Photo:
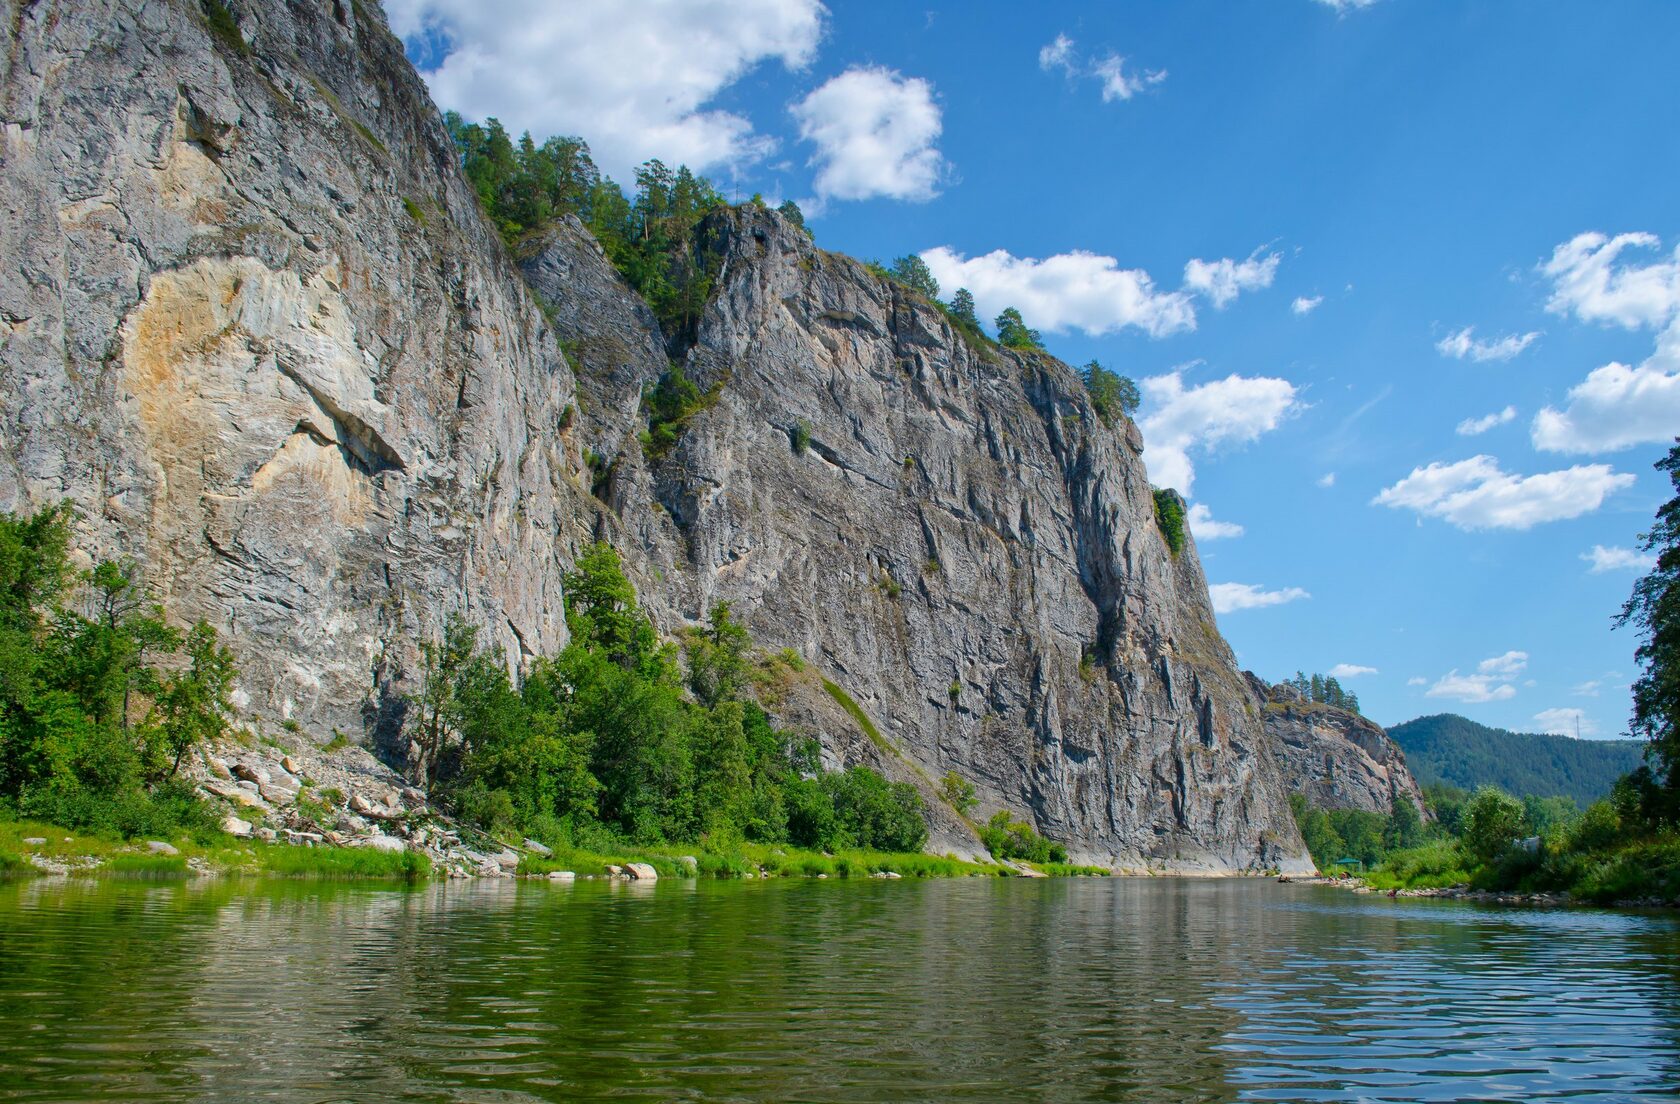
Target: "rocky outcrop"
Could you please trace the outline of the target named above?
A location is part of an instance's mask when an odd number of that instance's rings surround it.
[[[1287,684],[1269,685],[1250,672],[1244,672],[1264,705],[1265,726],[1290,791],[1305,795],[1313,806],[1328,809],[1354,809],[1390,814],[1396,800],[1410,800],[1424,820],[1429,818],[1419,785],[1406,766],[1405,754],[1380,726],[1356,713],[1307,700],[1296,688]]]
[[[1157,530],[1136,427],[1103,425],[1065,364],[964,339],[935,305],[813,245],[801,231],[754,205],[720,215],[704,229],[719,266],[713,297],[693,332],[666,336],[576,222],[557,223],[511,258],[481,216],[435,109],[373,5],[339,0],[231,1],[241,35],[217,36],[196,0],[109,1],[20,7],[6,29],[0,231],[0,508],[74,501],[83,556],[132,556],[173,617],[215,623],[240,656],[240,706],[255,731],[290,723],[322,744],[337,732],[402,762],[402,707],[417,644],[458,611],[517,662],[564,646],[562,576],[583,541],[612,540],[662,629],[675,630],[729,600],[767,650],[791,656],[771,704],[783,721],[819,733],[829,765],[869,761],[934,798],[933,849],[974,853],[973,824],[936,800],[933,780],[953,770],[977,786],[980,816],[1009,808],[1084,860],[1131,869],[1223,872],[1306,866],[1259,703],[1218,632],[1193,544],[1174,556]],[[667,456],[643,456],[641,393],[676,361],[711,397]],[[244,809],[283,807],[284,779],[214,779]]]

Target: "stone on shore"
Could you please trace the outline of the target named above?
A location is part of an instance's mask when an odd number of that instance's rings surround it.
[[[629,877],[635,880],[646,881],[657,881],[658,875],[654,868],[647,863],[633,863],[626,864],[625,869]]]
[[[146,846],[151,853],[156,854],[170,856],[178,855],[179,851],[175,846],[163,841],[147,841]]]

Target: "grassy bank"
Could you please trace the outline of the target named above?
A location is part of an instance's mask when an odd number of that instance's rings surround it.
[[[321,846],[305,847],[243,839],[220,833],[162,839],[177,850],[178,854],[154,854],[143,840],[128,841],[108,836],[78,833],[45,822],[0,820],[0,874],[32,874],[37,869],[21,856],[27,852],[79,874],[107,877],[185,877],[199,871],[221,874],[281,877],[418,881],[431,875],[430,861],[424,855],[412,852],[392,853],[363,848]],[[25,844],[25,839],[42,839],[43,843]]]
[[[565,869],[581,876],[605,874],[609,866],[623,866],[631,862],[648,863],[662,876],[691,876],[729,878],[762,876],[856,878],[887,872],[904,877],[986,877],[1011,876],[1013,872],[998,864],[978,863],[928,854],[849,850],[826,853],[789,847],[747,843],[724,853],[693,847],[634,848],[608,853],[590,850],[560,849],[548,858],[525,857],[517,870],[521,874],[542,874]],[[1050,874],[1108,874],[1097,868],[1052,869],[1047,864],[1043,869]]]

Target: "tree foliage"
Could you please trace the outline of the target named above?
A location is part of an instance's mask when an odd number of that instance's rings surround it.
[[[498,835],[533,834],[558,839],[599,832],[639,842],[756,840],[829,850],[842,846],[917,851],[925,840],[925,807],[917,791],[858,766],[842,772],[819,772],[814,743],[774,727],[762,709],[747,697],[752,640],[725,603],[712,608],[706,624],[687,633],[683,649],[660,639],[610,545],[586,548],[565,580],[570,643],[557,657],[536,659],[517,681],[499,649],[480,647],[471,628],[452,620],[439,643],[424,649],[422,679],[415,701],[415,738],[432,765],[432,789],[465,818]]]
[[[1609,794],[1619,778],[1639,765],[1641,748],[1634,741],[1582,740],[1560,735],[1516,733],[1488,727],[1450,713],[1422,717],[1388,728],[1389,736],[1406,752],[1408,767],[1424,787],[1441,782],[1468,791],[1491,784],[1519,797],[1563,795],[1573,798],[1582,808]]]
[[[461,157],[462,168],[490,219],[510,245],[557,217],[573,213],[587,226],[621,274],[646,299],[668,336],[691,331],[710,293],[718,262],[697,235],[704,216],[725,204],[722,194],[707,180],[682,166],[674,170],[654,159],[636,169],[632,195],[598,170],[583,139],[554,136],[538,146],[527,132],[515,142],[494,117],[479,125],[449,111],[444,119]]]
[[[940,288],[929,267],[919,255],[911,254],[896,259],[889,271],[892,278],[897,282],[934,300],[938,300]]]
[[[1110,427],[1122,416],[1131,417],[1141,404],[1141,395],[1135,383],[1128,377],[1119,375],[1102,366],[1098,361],[1092,360],[1081,369],[1081,375],[1099,418]]]
[[[1040,332],[1026,325],[1020,311],[1013,307],[1007,307],[994,320],[998,343],[1008,348],[1023,350],[1041,351],[1043,347]]]
[[[953,294],[948,310],[949,314],[959,325],[975,332],[979,332],[980,324],[976,311],[976,305],[971,292],[966,288],[958,288]]]
[[[66,826],[134,834],[205,825],[208,814],[178,774],[188,752],[224,734],[235,670],[231,654],[219,644],[214,629],[201,621],[186,631],[171,625],[134,579],[134,565],[106,560],[87,573],[74,571],[69,562],[71,509],[60,505],[26,517],[0,516],[0,805]]]
[[[1672,824],[1680,821],[1680,439],[1655,467],[1667,474],[1676,494],[1659,508],[1651,530],[1642,536],[1642,548],[1656,554],[1656,565],[1637,583],[1617,619],[1618,626],[1634,624],[1641,639],[1634,656],[1641,672],[1632,687],[1633,704],[1629,730],[1646,741],[1646,764],[1628,783],[1640,791],[1643,816],[1654,822]]]
[[[1327,676],[1317,673],[1309,676],[1298,670],[1294,678],[1285,681],[1310,702],[1327,705],[1359,714],[1360,708],[1357,695],[1343,689],[1338,680],[1333,676]]]

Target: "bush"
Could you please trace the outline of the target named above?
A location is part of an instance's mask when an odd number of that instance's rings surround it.
[[[941,794],[945,801],[960,815],[966,815],[977,803],[975,786],[953,771],[949,771],[941,781]]]
[[[1456,841],[1439,840],[1390,854],[1378,868],[1368,874],[1366,880],[1378,889],[1401,888],[1445,888],[1471,882],[1471,861]]]
[[[1000,859],[1023,860],[1036,863],[1066,863],[1067,855],[1064,847],[1041,836],[1027,822],[1015,820],[1007,811],[998,811],[980,832],[982,841],[994,857]]]
[[[1514,798],[1493,787],[1482,787],[1470,801],[1463,815],[1463,841],[1470,854],[1484,863],[1491,863],[1502,855],[1527,830],[1525,807]]]
[[[1185,541],[1185,503],[1177,491],[1169,489],[1153,489],[1156,524],[1174,557],[1182,551]]]

